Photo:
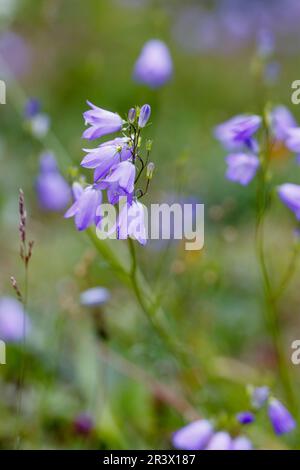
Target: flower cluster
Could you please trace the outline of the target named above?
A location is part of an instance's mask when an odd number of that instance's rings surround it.
[[[85,122],[89,127],[83,132],[83,138],[90,140],[97,139],[112,133],[122,131],[122,136],[99,144],[96,148],[84,149],[86,154],[81,163],[81,167],[94,170],[93,183],[85,186],[77,182],[73,184],[74,203],[66,213],[65,217],[74,217],[77,230],[85,230],[93,224],[101,227],[101,221],[103,217],[101,206],[103,199],[103,193],[105,189],[108,203],[113,205],[123,203],[114,229],[119,239],[134,238],[144,245],[146,241],[143,206],[138,200],[146,194],[153,171],[153,163],[149,162],[151,147],[151,141],[146,141],[146,158],[142,157],[142,145],[141,132],[148,122],[151,114],[151,107],[147,103],[140,108],[136,107],[129,110],[127,119],[123,120],[118,114],[102,109],[89,102],[91,109],[84,113]],[[146,171],[146,181],[144,189],[136,189],[136,185],[140,178]]]
[[[260,148],[255,135],[262,125],[262,117],[255,115],[238,115],[219,125],[215,129],[215,137],[221,142],[225,149],[231,152],[226,158],[227,170],[226,175],[229,180],[245,185],[250,183],[262,165],[260,157]],[[270,152],[274,151],[279,145],[288,151],[300,154],[300,130],[293,116],[286,107],[281,105],[275,107],[267,115],[265,119],[267,128],[270,134],[270,138],[269,146]],[[293,212],[298,220],[300,220],[300,185],[292,183],[284,183],[278,187],[278,195],[285,205]],[[299,155],[296,160],[299,161]]]

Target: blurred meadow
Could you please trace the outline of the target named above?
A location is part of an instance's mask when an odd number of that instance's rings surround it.
[[[293,389],[293,400],[282,383],[279,364],[265,318],[263,282],[255,251],[255,216],[256,182],[243,186],[226,179],[225,152],[214,136],[215,126],[240,113],[262,114],[262,106],[286,105],[300,123],[300,108],[291,103],[291,83],[299,77],[300,6],[298,1],[270,1],[90,0],[39,0],[0,0],[0,77],[7,85],[6,105],[0,105],[0,222],[1,226],[0,313],[1,318],[1,299],[16,297],[9,278],[13,275],[23,290],[24,267],[19,256],[19,232],[18,191],[23,188],[27,212],[27,235],[35,242],[29,266],[27,311],[31,325],[25,341],[6,341],[6,365],[0,365],[0,448],[53,449],[172,449],[172,434],[190,421],[205,418],[234,435],[245,434],[257,449],[300,449],[300,369],[291,362],[291,342],[300,337],[298,266],[278,303],[282,348]],[[127,241],[108,241],[98,246],[91,233],[77,231],[72,220],[63,218],[64,211],[47,211],[41,207],[36,188],[41,152],[54,152],[59,170],[70,186],[79,174],[89,175],[80,165],[86,143],[81,139],[84,128],[82,113],[87,110],[86,100],[124,116],[133,105],[151,104],[151,124],[144,133],[154,141],[151,158],[155,164],[154,176],[144,204],[191,201],[205,204],[205,245],[200,251],[185,251],[183,241],[149,241],[145,247],[135,243],[142,288],[159,300],[155,320],[160,325],[158,329],[149,321],[129,281],[113,260],[120,261],[126,272],[130,267]],[[268,268],[275,285],[286,270],[294,244],[296,219],[275,194],[265,222],[265,243]],[[269,387],[273,395],[288,407],[299,426],[286,436],[276,436],[264,410],[251,425],[244,428],[236,420],[236,414],[249,408],[248,385]],[[173,64],[172,78],[159,88],[152,88],[133,80],[134,65],[145,43],[152,39],[163,40],[169,49]],[[292,153],[283,149],[272,156],[272,174],[274,185],[300,182],[300,167]],[[35,136],[23,111],[30,97],[39,100],[42,112],[49,118],[50,128],[44,135]],[[264,76],[258,56],[260,32],[266,30],[274,36],[274,47],[270,63],[274,74]],[[93,287],[105,287],[106,300],[94,306],[82,300],[82,293]],[[181,352],[177,356],[159,332],[160,327]]]

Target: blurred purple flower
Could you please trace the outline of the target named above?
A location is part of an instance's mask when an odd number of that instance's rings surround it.
[[[108,301],[110,297],[110,293],[109,293],[108,289],[107,289],[103,287],[95,287],[86,290],[80,294],[80,303],[85,306],[97,306],[102,305]]]
[[[272,132],[274,136],[277,140],[284,141],[288,136],[290,129],[295,128],[297,124],[291,112],[284,106],[281,105],[276,107],[272,110],[270,117],[271,119],[271,126]]]
[[[282,403],[279,400],[272,398],[269,403],[268,410],[268,414],[273,427],[275,433],[278,435],[291,432],[296,426],[296,423],[292,416]]]
[[[172,437],[172,441],[174,448],[181,450],[200,450],[205,448],[213,434],[213,427],[211,423],[207,420],[204,419],[195,421],[185,426],[174,433]]]
[[[134,165],[130,161],[126,161],[117,164],[112,170],[111,174],[102,180],[100,184],[102,188],[107,188],[107,193],[108,199],[111,204],[116,204],[119,200],[120,196],[132,196],[134,189],[134,183],[136,170]]]
[[[24,312],[23,307],[20,302],[15,299],[11,297],[2,297],[0,300],[0,339],[6,342],[19,342],[23,340],[25,330],[25,335],[27,335],[30,328],[30,322],[27,314]]]
[[[0,34],[0,57],[5,63],[9,69],[10,74],[11,72],[17,77],[21,77],[31,70],[32,57],[32,53],[31,49],[22,36],[19,35],[12,31],[5,31]],[[5,69],[1,71],[1,78],[3,79],[10,78],[9,72],[7,78]]]
[[[238,422],[241,424],[251,424],[254,420],[254,416],[252,412],[246,411],[247,412],[242,412],[238,413],[236,417]]]
[[[145,245],[147,241],[146,234],[144,209],[143,205],[139,202],[134,200],[131,202],[126,202],[122,208],[121,208],[117,222],[117,226],[113,230],[117,230],[117,239],[126,239],[129,237],[137,240],[141,245]]]
[[[146,104],[145,104],[141,107],[140,112],[139,118],[138,120],[138,124],[140,128],[144,128],[146,125],[150,117],[151,113],[151,109],[150,105]]]
[[[289,129],[287,130],[286,141],[285,140],[287,148],[293,152],[300,153],[300,127],[294,127],[296,128]]]
[[[24,108],[24,117],[27,119],[31,119],[40,112],[41,108],[41,104],[39,100],[36,98],[29,98],[26,102]]]
[[[258,53],[261,57],[266,58],[273,54],[275,47],[275,39],[273,34],[271,30],[265,29],[261,29],[258,34],[257,37],[257,49]]]
[[[145,44],[138,58],[134,68],[134,79],[138,82],[143,83],[152,88],[157,88],[165,84],[171,78],[173,71],[173,66],[171,56],[168,48],[163,41],[156,39],[152,39]]]
[[[226,159],[227,167],[226,177],[230,180],[245,185],[249,184],[254,177],[258,169],[259,165],[259,159],[255,155],[249,154],[240,153],[228,155]]]
[[[29,118],[30,129],[33,136],[39,139],[40,139],[46,136],[49,130],[50,126],[50,120],[49,116],[45,113],[39,113],[34,115],[30,120]]]
[[[97,214],[97,210],[100,205],[102,201],[102,194],[100,190],[92,186],[89,186],[84,189],[77,183],[73,183],[73,192],[75,201],[65,214],[65,218],[69,218],[74,216],[75,220],[75,224],[78,230],[81,231],[86,229],[93,224],[98,224],[100,219]]]
[[[123,121],[120,116],[116,113],[111,112],[98,107],[91,103],[92,102],[86,101],[92,109],[87,111],[83,113],[84,120],[86,125],[92,126],[85,130],[82,137],[89,140],[93,140],[101,137],[105,135],[119,131],[122,129]]]
[[[94,428],[94,423],[93,419],[91,415],[87,413],[81,413],[75,418],[74,423],[74,428],[76,432],[77,433],[82,435],[87,436],[91,433]]]
[[[298,185],[290,183],[286,183],[278,187],[278,192],[279,196],[282,201],[295,215],[298,221],[299,219],[300,221],[300,185]]]
[[[216,432],[210,440],[206,448],[206,450],[230,450],[232,441],[230,436],[227,432],[221,431],[217,432],[217,434]]]
[[[243,436],[239,436],[232,440],[231,449],[232,450],[252,450],[252,444],[250,440],[247,437]]]
[[[40,160],[40,170],[36,182],[36,189],[38,198],[41,208],[50,211],[62,211],[67,205],[70,199],[71,195],[70,187],[58,170],[55,158],[52,153],[46,152],[41,155]]]
[[[257,409],[262,407],[268,398],[269,396],[269,388],[266,386],[262,386],[260,387],[256,387],[252,390],[251,397],[251,402],[253,407]]]
[[[81,165],[85,168],[90,168],[95,169],[94,178],[95,182],[104,177],[108,174],[109,170],[116,165],[121,161],[127,160],[132,156],[132,152],[128,145],[128,138],[117,138],[106,142],[102,144],[98,147],[93,149],[83,149],[88,154],[82,159]]]
[[[256,115],[238,115],[215,127],[214,133],[216,138],[223,144],[226,149],[230,150],[242,148],[244,145],[254,151],[255,144],[252,138],[255,133],[259,128],[261,124],[261,118]]]

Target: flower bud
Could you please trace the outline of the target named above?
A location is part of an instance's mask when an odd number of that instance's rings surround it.
[[[138,123],[139,127],[142,128],[146,125],[150,117],[151,112],[151,108],[150,105],[146,104],[144,105],[143,105],[140,111]]]
[[[155,164],[153,162],[149,162],[147,166],[146,175],[147,179],[152,179],[155,167]]]
[[[146,148],[147,152],[151,152],[152,148],[153,141],[150,139],[149,138],[146,142]]]
[[[132,124],[133,123],[134,123],[136,116],[136,112],[135,108],[131,108],[128,112],[128,122]]]

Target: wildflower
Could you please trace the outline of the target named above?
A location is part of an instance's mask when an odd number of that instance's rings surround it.
[[[138,125],[140,128],[144,128],[148,121],[150,117],[151,113],[151,109],[150,105],[146,104],[145,105],[144,104],[140,110],[140,112],[138,121]]]
[[[258,169],[259,165],[259,160],[256,156],[252,154],[239,153],[235,154],[228,155],[226,159],[227,167],[226,177],[230,180],[239,183],[243,185],[247,185],[254,177]]]
[[[146,232],[145,223],[144,206],[139,202],[134,200],[131,202],[127,201],[121,209],[119,215],[116,228],[117,234],[117,239],[126,239],[130,237],[137,240],[140,244],[145,245],[146,243]]]
[[[254,150],[255,146],[255,142],[253,140],[253,136],[259,128],[261,124],[261,118],[256,115],[238,115],[219,125],[215,129],[215,136],[224,146],[227,150],[239,149],[246,146],[252,150]]]
[[[272,111],[270,116],[271,120],[271,126],[272,132],[276,140],[283,141],[288,137],[289,130],[296,127],[297,124],[292,114],[286,107],[281,105],[274,108]]]
[[[134,123],[136,116],[136,109],[134,108],[130,108],[130,110],[128,112],[128,122],[130,123]]]
[[[58,170],[55,158],[52,153],[46,152],[41,155],[40,160],[40,170],[36,182],[36,187],[39,203],[42,208],[49,211],[62,211],[67,205],[71,196],[71,192],[68,184]]]
[[[230,450],[232,441],[230,435],[226,432],[222,431],[218,431],[220,432],[215,433],[210,440],[206,448],[206,450]]]
[[[80,303],[85,306],[97,306],[102,305],[108,301],[110,297],[110,293],[109,293],[108,289],[107,289],[103,287],[95,287],[86,290],[80,294]]]
[[[15,299],[11,297],[2,297],[0,300],[0,339],[7,342],[20,342],[24,337],[24,331],[26,336],[30,327],[30,323],[28,315],[24,311],[22,306],[20,302]]]
[[[247,437],[243,436],[239,436],[232,440],[231,446],[231,450],[252,450],[252,444],[250,440]]]
[[[100,190],[92,186],[89,186],[84,189],[77,183],[73,183],[73,192],[75,201],[65,214],[65,218],[69,218],[74,216],[75,220],[75,224],[78,230],[81,231],[86,229],[93,224],[99,224],[99,218],[96,213],[97,213],[97,209],[101,203],[102,199],[102,194]]]
[[[173,66],[171,56],[168,48],[165,43],[160,40],[154,39],[148,41],[144,46],[138,58],[134,68],[134,78],[137,82],[145,84],[152,88],[157,88],[165,84],[171,78],[173,71]]]
[[[107,193],[109,202],[113,204],[119,201],[119,196],[132,196],[134,189],[135,171],[135,167],[130,161],[126,161],[120,163],[113,168],[111,174],[105,178],[101,182],[101,187],[107,188]]]
[[[238,413],[236,417],[238,422],[242,424],[251,424],[254,420],[254,416],[252,412],[246,411],[247,412],[242,412]]]
[[[84,168],[95,169],[94,178],[95,182],[102,178],[106,176],[111,168],[117,165],[120,161],[124,161],[129,159],[132,155],[131,149],[129,147],[127,138],[118,138],[106,142],[102,144],[98,147],[93,149],[83,149],[88,154],[82,160],[81,164]]]
[[[177,449],[182,450],[200,450],[205,448],[213,434],[213,427],[211,423],[207,420],[204,419],[195,421],[185,426],[173,434],[172,439],[173,446]]]
[[[286,183],[278,187],[278,192],[279,196],[282,201],[295,215],[298,221],[299,219],[300,221],[300,185],[298,185],[290,183]]]
[[[268,414],[273,427],[275,433],[278,435],[291,432],[296,426],[296,422],[295,421],[289,412],[285,407],[279,400],[272,398],[269,403],[268,410]]]
[[[300,127],[294,127],[296,128],[289,129],[287,132],[286,141],[286,145],[289,150],[293,152],[299,153],[300,151]]]
[[[262,407],[268,398],[269,396],[269,388],[266,386],[260,386],[262,387],[257,387],[252,390],[251,395],[251,402],[253,407],[258,409]]]
[[[94,423],[93,419],[90,414],[86,413],[81,413],[75,418],[74,423],[74,428],[75,432],[82,435],[87,436],[91,433],[94,427]]]
[[[42,138],[46,136],[49,130],[50,126],[50,120],[49,116],[45,113],[38,113],[31,118],[29,122],[30,130],[34,137],[38,138],[38,139]]]
[[[275,46],[275,41],[274,36],[271,31],[270,31],[266,29],[262,29],[261,31],[260,29],[257,39],[257,50],[259,55],[263,58],[267,58],[273,54]]]
[[[83,114],[85,120],[85,124],[92,126],[85,130],[83,134],[83,138],[90,140],[94,140],[105,135],[119,131],[122,129],[123,121],[120,116],[116,113],[111,112],[98,107],[87,101],[92,109],[85,112]]]
[[[25,118],[30,119],[37,115],[40,112],[41,108],[41,104],[39,100],[35,98],[29,98],[25,104],[24,110],[24,114]]]

